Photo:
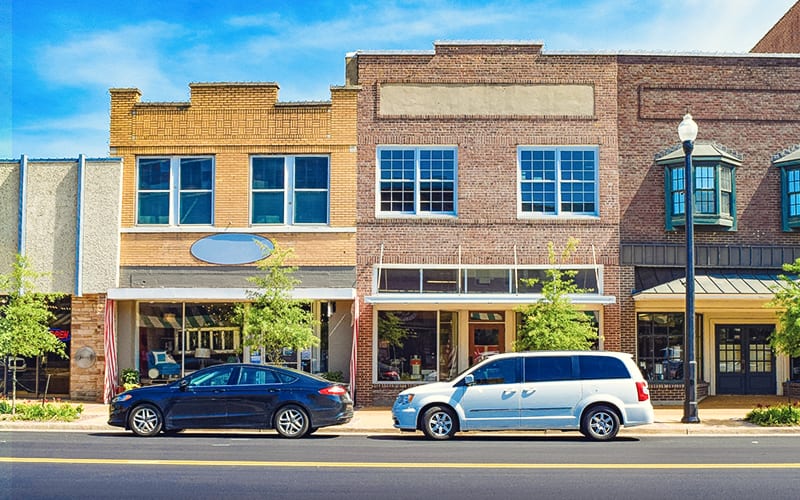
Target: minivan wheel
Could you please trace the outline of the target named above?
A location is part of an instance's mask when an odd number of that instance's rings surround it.
[[[279,409],[274,418],[276,431],[282,436],[288,438],[300,438],[308,433],[310,426],[309,418],[306,412],[300,407],[294,405],[290,405]]]
[[[456,423],[455,416],[452,410],[446,407],[438,406],[433,406],[423,413],[422,429],[424,433],[428,438],[438,440],[447,440],[454,436],[456,432]]]
[[[161,431],[163,425],[163,420],[160,411],[154,406],[150,404],[141,404],[131,410],[128,421],[129,427],[136,436],[148,437],[156,435]]]
[[[584,413],[581,424],[581,432],[587,437],[593,440],[600,441],[607,441],[615,438],[620,428],[620,421],[618,416],[614,410],[607,406],[603,405],[599,405],[591,408]]]

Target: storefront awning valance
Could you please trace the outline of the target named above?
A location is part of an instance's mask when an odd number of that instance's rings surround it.
[[[115,288],[108,291],[108,298],[121,301],[128,300],[164,301],[170,302],[181,301],[246,301],[251,299],[250,290],[245,288]],[[295,288],[292,292],[292,298],[299,300],[351,300],[355,298],[355,289],[349,288]]]

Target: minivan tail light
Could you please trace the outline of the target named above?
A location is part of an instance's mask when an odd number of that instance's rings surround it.
[[[348,392],[343,386],[337,385],[333,385],[319,390],[318,392],[323,395],[334,396],[342,396]]]
[[[646,401],[650,398],[648,386],[646,381],[637,381],[636,384],[638,399],[638,401]]]

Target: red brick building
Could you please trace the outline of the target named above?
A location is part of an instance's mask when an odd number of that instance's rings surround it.
[[[357,292],[361,302],[358,356],[357,402],[361,405],[388,403],[400,389],[425,381],[448,379],[487,352],[513,350],[520,305],[540,299],[539,289],[527,287],[522,278],[541,277],[548,266],[548,241],[560,250],[571,236],[580,240],[577,250],[563,266],[577,270],[579,283],[589,291],[572,299],[595,317],[600,333],[599,348],[632,353],[650,380],[656,400],[681,400],[684,394],[682,373],[685,245],[680,168],[685,164],[676,129],[684,113],[691,112],[701,128],[694,153],[697,278],[697,349],[700,395],[730,393],[782,393],[781,382],[795,375],[790,359],[773,354],[767,342],[776,322],[775,311],[765,307],[782,265],[800,255],[798,174],[799,57],[762,56],[546,54],[539,43],[437,42],[433,52],[358,52],[348,57],[348,85],[358,85]]]
[[[400,389],[420,381],[447,380],[486,352],[512,350],[517,322],[516,306],[538,300],[540,290],[523,285],[522,278],[541,278],[549,264],[548,241],[560,251],[571,237],[581,241],[566,265],[578,271],[579,282],[591,291],[573,299],[593,315],[603,333],[602,348],[617,350],[623,348],[620,333],[619,203],[617,69],[614,56],[542,55],[540,43],[465,43],[436,43],[434,52],[400,54],[359,51],[348,60],[348,84],[361,86],[358,98],[357,289],[361,301],[357,404],[379,404],[391,401]],[[401,338],[393,338],[391,332],[401,332]]]

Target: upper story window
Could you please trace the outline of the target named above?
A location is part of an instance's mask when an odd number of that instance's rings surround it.
[[[251,222],[255,224],[327,224],[329,220],[329,156],[305,156],[254,156],[251,160],[252,167],[251,184],[252,195]]]
[[[579,215],[598,216],[598,147],[525,147],[518,148],[519,191],[518,202],[518,214],[523,217],[534,215]]]
[[[213,218],[213,202],[214,162],[212,157],[143,157],[137,159],[137,224],[158,225],[211,225]]]
[[[781,169],[782,226],[784,231],[800,230],[800,146],[796,146],[793,150],[782,155],[775,155],[772,162]]]
[[[388,215],[456,215],[457,185],[456,187],[457,161],[456,148],[426,147],[407,148],[395,147],[378,148],[378,166],[377,213]]]
[[[713,144],[696,144],[692,157],[692,167],[694,202],[693,220],[695,225],[701,225],[722,230],[736,230],[735,189],[735,170],[741,163],[741,159]],[[666,167],[665,174],[666,226],[667,230],[674,230],[676,226],[684,226],[686,213],[685,198],[686,181],[685,176],[685,156],[682,149],[679,148],[657,158],[656,163]]]

